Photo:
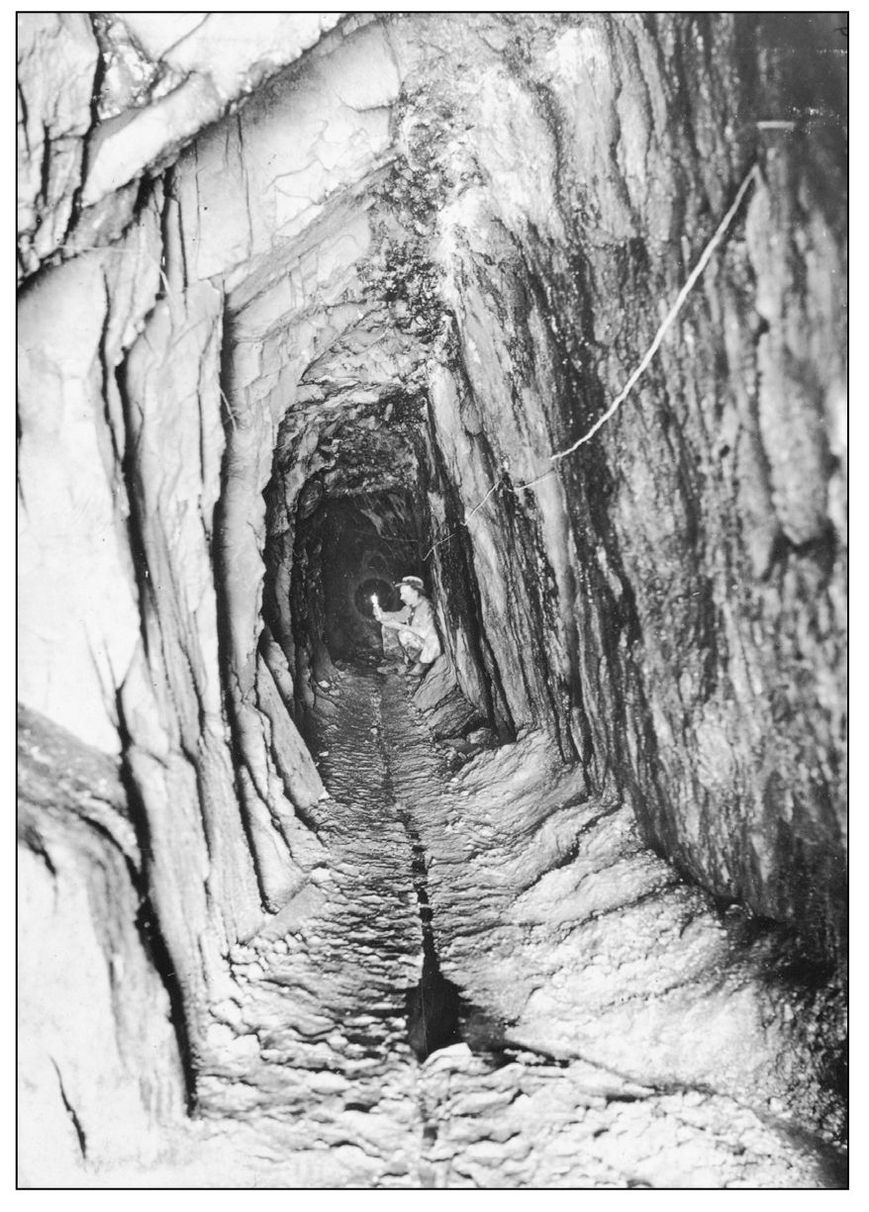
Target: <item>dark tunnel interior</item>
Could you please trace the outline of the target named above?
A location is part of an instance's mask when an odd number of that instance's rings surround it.
[[[380,629],[373,620],[371,594],[376,593],[384,610],[398,610],[402,605],[393,584],[405,574],[424,576],[423,554],[424,538],[419,529],[419,518],[409,491],[395,491],[339,497],[324,497],[309,516],[300,516],[295,543],[294,575],[291,584],[294,619],[298,620],[297,646],[311,644],[315,655],[313,665],[315,676],[326,673],[329,661],[340,660],[354,662],[382,654]]]

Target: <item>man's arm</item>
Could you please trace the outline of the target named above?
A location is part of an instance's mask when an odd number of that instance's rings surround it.
[[[373,611],[374,616],[384,629],[403,631],[412,635],[425,643],[428,632],[417,627],[412,626],[406,620],[410,612],[406,606],[401,612],[395,613],[384,612],[378,605]],[[419,615],[423,628],[430,624],[433,617],[431,605],[424,602],[416,607],[414,618],[415,623]],[[401,618],[402,613],[406,618]]]
[[[410,613],[408,607],[404,606],[398,612],[385,612],[378,604],[373,611],[374,616],[384,629],[409,631],[416,635],[418,634],[416,630],[410,627],[407,621]]]
[[[397,622],[393,622],[385,620],[381,620],[381,626],[385,629],[390,629],[394,630],[405,631],[423,640],[426,638],[425,634],[412,627],[407,623]]]
[[[434,630],[434,613],[430,602],[426,599],[422,599],[414,609],[413,618],[415,626],[411,626],[407,623],[399,623],[396,629],[405,631],[425,643]],[[383,626],[389,626],[385,622]]]

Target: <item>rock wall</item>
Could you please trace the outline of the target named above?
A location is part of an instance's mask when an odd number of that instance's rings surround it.
[[[158,1149],[162,1130],[182,1120],[190,1090],[177,1040],[179,1005],[172,1006],[164,982],[168,977],[164,946],[145,891],[139,842],[129,815],[117,764],[37,714],[24,711],[19,718],[19,879],[20,911],[18,992],[21,1033],[19,1054],[20,1180],[23,1186],[63,1185],[84,1157],[92,1166],[122,1156],[146,1157]]]
[[[842,413],[844,380],[841,79],[829,67],[837,33],[810,19],[759,25],[750,57],[745,28],[735,18],[589,16],[520,31],[496,62],[476,66],[459,89],[423,72],[401,147],[409,164],[470,165],[449,187],[430,243],[451,317],[430,382],[435,438],[461,503],[453,518],[471,514],[497,480],[501,486],[451,542],[465,542],[476,568],[485,633],[515,720],[548,719],[566,759],[581,758],[595,787],[610,782],[629,796],[649,841],[722,897],[739,899],[761,914],[803,926],[823,951],[840,935],[843,907],[842,809],[844,558]],[[633,394],[597,437],[527,492],[517,486],[553,469],[548,456],[577,439],[615,399],[751,166],[761,174],[722,246]],[[450,122],[426,129],[421,117],[439,102],[450,107]],[[801,108],[810,78],[817,82],[814,109]]]

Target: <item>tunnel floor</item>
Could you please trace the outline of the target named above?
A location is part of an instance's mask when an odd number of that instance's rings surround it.
[[[328,792],[318,825],[326,856],[318,884],[309,884],[261,935],[231,953],[237,989],[217,1010],[210,1055],[200,1060],[199,1107],[183,1147],[143,1175],[145,1185],[354,1187],[369,1188],[676,1187],[716,1186],[809,1187],[837,1185],[836,1155],[815,1138],[802,1138],[776,1117],[729,1093],[666,1078],[653,1046],[737,1009],[751,982],[721,981],[722,939],[701,899],[638,843],[626,812],[617,804],[583,803],[574,773],[558,767],[546,738],[532,733],[452,774],[417,716],[402,676],[344,666],[317,700],[319,762]]]

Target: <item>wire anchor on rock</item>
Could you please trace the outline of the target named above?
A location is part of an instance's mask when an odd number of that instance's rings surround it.
[[[446,542],[456,534],[461,527],[467,527],[470,520],[483,506],[486,502],[503,483],[502,479],[500,478],[493,482],[486,494],[476,506],[468,513],[460,524],[441,539],[436,541],[428,550],[422,560],[427,560],[437,547]],[[502,469],[506,472],[506,461]]]

